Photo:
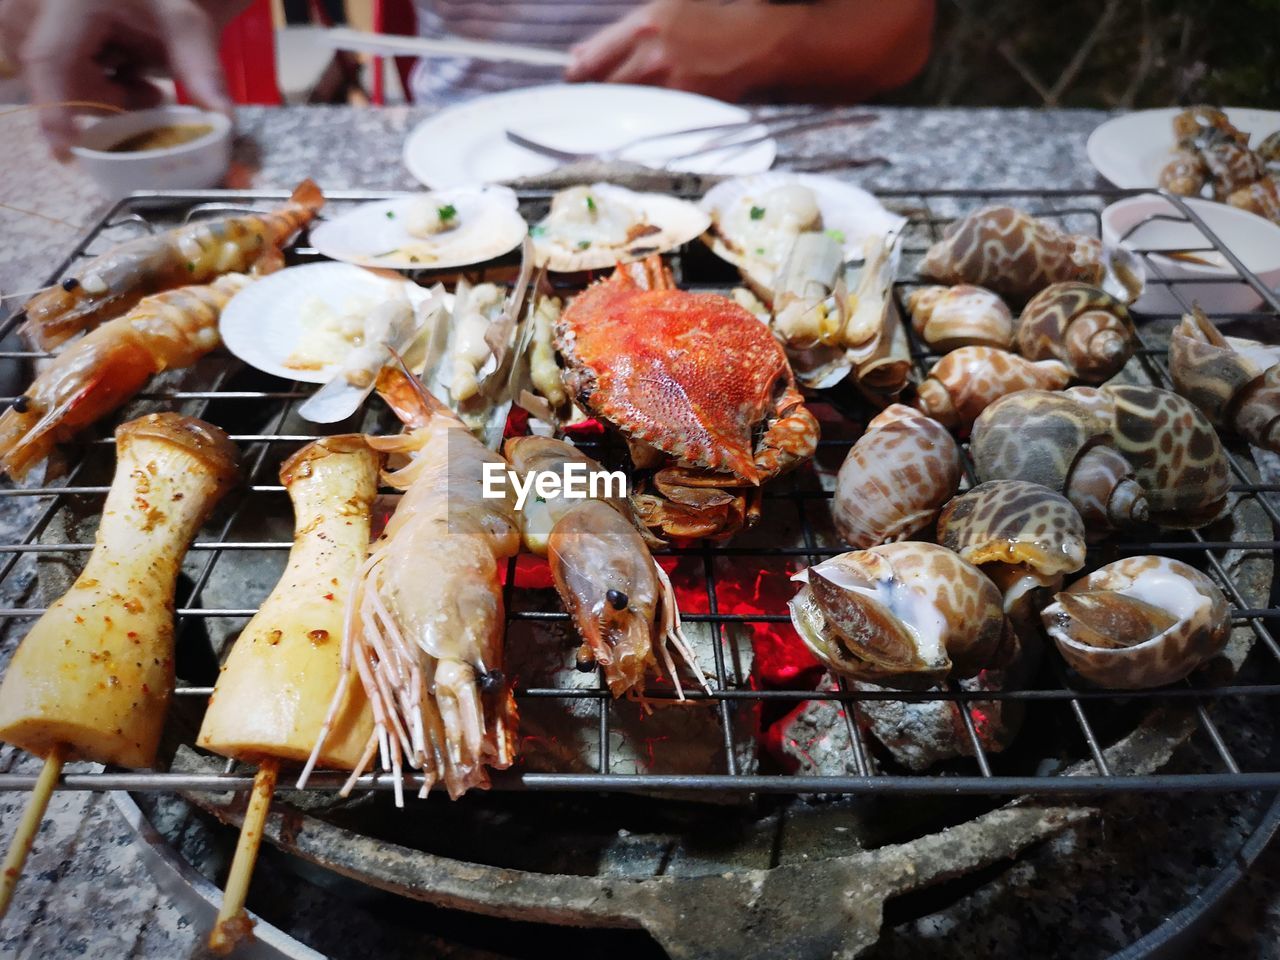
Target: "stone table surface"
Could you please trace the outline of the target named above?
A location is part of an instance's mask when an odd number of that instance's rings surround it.
[[[1170,801],[1133,799],[1116,805],[1097,827],[1074,832],[1036,851],[993,882],[926,917],[890,925],[877,955],[906,958],[945,955],[1093,958],[1107,955],[1159,921],[1159,901],[1176,902],[1207,879],[1218,860],[1246,831],[1258,798],[1183,798]],[[158,887],[143,862],[129,829],[106,796],[60,792],[54,797],[9,916],[0,927],[0,956],[31,958],[97,957],[170,958],[199,955],[203,934]],[[880,156],[890,163],[826,171],[872,189],[1044,187],[1085,188],[1105,186],[1086,160],[1086,135],[1108,115],[1099,111],[880,108],[874,124],[808,133],[780,143],[779,166]],[[428,111],[418,108],[289,107],[240,109],[234,178],[236,185],[286,189],[308,175],[325,188],[409,189],[416,185],[399,161],[403,137]],[[28,112],[0,117],[6,160],[0,167],[0,295],[19,293],[37,287],[106,206],[82,173],[49,160]],[[406,924],[368,904],[354,904],[338,923],[324,888],[303,885],[289,897],[259,905],[266,915],[283,908],[308,938],[323,942],[334,955],[491,957],[507,951],[452,947],[429,932],[431,919]],[[1209,956],[1280,957],[1280,855],[1273,849],[1236,893],[1200,944]],[[0,587],[0,606],[16,605],[33,577],[22,565]],[[23,796],[0,794],[0,843],[9,841]],[[0,753],[0,770],[34,771],[31,760],[6,747]],[[0,509],[0,536],[12,536],[18,519]],[[8,630],[0,658],[6,663],[18,636]]]

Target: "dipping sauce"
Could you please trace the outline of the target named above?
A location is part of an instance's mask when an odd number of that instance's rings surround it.
[[[213,131],[213,126],[206,124],[173,124],[154,128],[129,136],[107,148],[107,152],[119,153],[151,151],[179,146],[205,136]]]

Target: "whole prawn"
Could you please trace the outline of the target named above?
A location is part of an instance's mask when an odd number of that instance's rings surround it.
[[[25,394],[0,416],[0,467],[12,477],[19,477],[80,430],[118,408],[139,391],[152,375],[170,368],[189,366],[219,344],[218,321],[223,306],[251,280],[243,274],[229,274],[208,285],[186,287],[145,298],[125,315],[107,322],[59,354],[37,377]]]
[[[396,803],[403,805],[401,775],[404,764],[423,771],[422,797],[440,781],[454,799],[472,787],[488,787],[488,767],[504,769],[513,763],[518,716],[512,689],[503,672],[504,611],[500,579],[502,561],[519,551],[520,537],[513,496],[483,497],[484,463],[505,461],[480,443],[454,413],[401,371],[388,366],[380,374],[377,389],[409,428],[400,436],[367,438],[375,449],[411,457],[407,466],[384,474],[384,481],[404,494],[358,576],[349,601],[343,649],[344,667],[353,663],[372,706],[376,726],[363,758],[346,785],[349,790],[376,753],[395,776]],[[299,785],[304,784],[328,734],[331,718],[326,722]],[[332,714],[345,695],[346,674],[334,696]]]
[[[578,657],[579,668],[589,669],[593,662],[602,667],[612,695],[643,696],[647,669],[657,663],[655,651],[660,652],[679,699],[685,698],[670,650],[674,648],[704,688],[708,685],[682,632],[679,610],[671,583],[633,522],[629,501],[622,496],[591,499],[552,498],[527,503],[519,515],[524,546],[531,552],[548,558],[556,588],[584,643]],[[509,438],[503,450],[515,471],[525,477],[547,471],[564,475],[567,464],[581,464],[589,475],[604,472],[601,465],[567,442],[538,436]]]
[[[282,246],[313,218],[325,201],[316,183],[306,180],[295,189],[289,201],[273,211],[192,222],[172,230],[127,241],[88,261],[74,274],[31,298],[25,306],[27,336],[46,350],[131,308],[144,296],[192,283],[206,283],[227,272],[269,273],[283,265]]]

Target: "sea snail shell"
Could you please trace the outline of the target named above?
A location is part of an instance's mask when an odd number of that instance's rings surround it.
[[[1173,332],[1170,343],[1169,366],[1175,390],[1196,405],[1215,426],[1232,430],[1253,444],[1280,453],[1280,365],[1273,365],[1264,371],[1231,344],[1197,307],[1182,319]]]
[[[1035,296],[1023,311],[1016,334],[1017,349],[1030,360],[1055,358],[1066,364],[1076,378],[1090,384],[1101,383],[1118,373],[1137,348],[1137,336],[1127,308],[1120,300],[1098,287],[1076,282],[1052,284]]]
[[[1069,665],[1085,678],[1101,686],[1116,689],[1151,688],[1179,681],[1222,651],[1230,636],[1229,607],[1221,591],[1206,575],[1180,561],[1158,556],[1137,556],[1116,561],[1089,574],[1058,595],[1041,615],[1046,629]]]
[[[904,687],[928,686],[946,676],[971,677],[986,667],[1000,665],[1016,643],[1007,633],[998,590],[978,569],[943,547],[921,542],[902,542],[841,554],[797,574],[793,579],[806,584],[790,603],[792,621],[807,647],[835,673],[851,678]]]
[[[953,351],[938,361],[917,389],[915,407],[948,427],[968,427],[987,406],[1003,396],[1021,390],[1037,388],[1051,390],[1062,389],[1070,380],[1070,370],[1058,360],[1033,361],[1004,350],[981,346],[966,346]]]
[[[1003,479],[1035,482],[1066,496],[1090,530],[1107,529],[1147,520],[1148,510],[1145,496],[1128,461],[1111,446],[1108,425],[1090,410],[1064,394],[1029,389],[1003,397],[987,408],[975,421],[969,446],[979,481]]]
[[[1112,443],[1134,469],[1135,477],[1144,490],[1151,520],[1159,525],[1182,529],[1196,528],[1215,520],[1226,508],[1231,479],[1225,452],[1211,423],[1192,403],[1175,393],[1152,387],[1132,385],[1109,385],[1099,389],[1074,386],[1064,394],[1088,406],[1103,418],[1110,431]]]
[[[981,287],[963,284],[955,286],[929,286],[914,291],[907,297],[907,305],[911,315],[913,328],[922,341],[934,351],[945,353],[960,347],[973,345],[1009,349],[1013,341],[1014,323],[1011,311],[998,295]]]
[[[834,523],[844,541],[858,550],[908,538],[930,526],[942,506],[958,489],[962,470],[959,447],[944,426],[916,410],[894,403],[870,421],[863,435],[850,450],[837,476],[833,506]]]

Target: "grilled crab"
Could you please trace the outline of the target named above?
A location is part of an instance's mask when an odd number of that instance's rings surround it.
[[[766,326],[732,300],[716,294],[681,292],[657,256],[618,267],[611,276],[590,286],[571,302],[556,325],[556,345],[565,362],[565,383],[587,412],[617,428],[627,439],[636,468],[656,470],[632,498],[639,516],[653,532],[677,538],[728,537],[758,517],[761,483],[811,458],[820,433],[816,419],[805,407],[786,356]]]

